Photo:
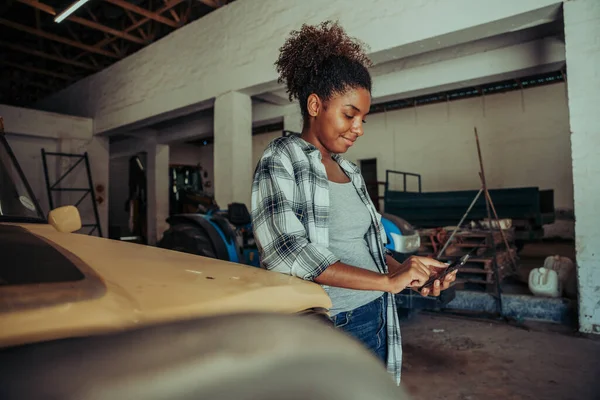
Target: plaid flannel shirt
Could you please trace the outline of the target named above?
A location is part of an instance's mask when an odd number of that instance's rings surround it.
[[[340,260],[328,249],[329,241],[328,216],[329,200],[329,183],[319,149],[295,135],[278,138],[271,142],[263,154],[256,168],[252,189],[252,216],[255,239],[261,256],[261,267],[312,281],[329,266]],[[333,155],[335,160],[350,178],[361,199],[371,214],[372,222],[365,238],[373,258],[381,273],[388,273],[384,252],[386,237],[381,221],[381,216],[376,210],[367,193],[366,186],[357,166],[338,155]],[[396,383],[400,383],[402,355],[400,329],[394,295],[388,292],[387,321],[388,352],[387,369],[394,376]]]

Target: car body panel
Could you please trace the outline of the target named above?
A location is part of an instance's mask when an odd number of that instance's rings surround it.
[[[309,309],[319,308],[330,309],[331,301],[320,285],[282,274],[251,267],[174,251],[80,234],[59,232],[48,224],[15,224],[69,252],[78,258],[97,275],[105,288],[102,295],[67,302],[24,309],[11,309],[10,304],[4,304],[0,313],[0,347],[54,339],[94,334],[171,321],[189,319],[205,316],[249,312],[297,313]],[[0,301],[9,301],[4,296]]]

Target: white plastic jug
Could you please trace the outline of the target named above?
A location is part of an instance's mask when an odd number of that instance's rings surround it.
[[[536,296],[553,297],[560,297],[562,293],[562,288],[557,271],[542,267],[532,269],[530,273],[528,282],[530,291]]]

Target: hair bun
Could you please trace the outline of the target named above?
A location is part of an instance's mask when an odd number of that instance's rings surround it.
[[[366,54],[366,45],[357,39],[349,37],[342,27],[337,22],[325,21],[318,25],[309,25],[303,24],[300,30],[293,31],[280,49],[280,55],[275,64],[279,77],[278,82],[286,84],[290,101],[299,98],[302,88],[309,85],[322,71],[324,65],[332,58],[344,58],[355,63],[359,63],[368,68],[372,64]]]

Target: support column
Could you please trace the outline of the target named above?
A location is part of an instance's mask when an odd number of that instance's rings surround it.
[[[297,103],[292,107],[287,107],[287,110],[284,116],[284,130],[301,133],[303,126],[303,122],[302,117],[299,106]]]
[[[579,291],[579,317],[580,331],[600,334],[600,303],[597,298],[600,291],[600,225],[598,217],[598,203],[600,203],[600,186],[598,182],[600,170],[600,115],[597,109],[600,102],[600,75],[597,71],[600,64],[600,46],[598,42],[600,35],[600,3],[596,0],[579,0],[563,2],[568,78],[568,97],[570,120],[573,169],[575,216],[576,220],[576,240],[578,287]]]
[[[169,215],[169,145],[155,145],[148,146],[147,155],[147,198],[148,202],[147,209],[147,232],[149,245],[154,245],[161,239],[164,232],[168,227],[166,220]]]
[[[215,198],[220,207],[224,209],[232,202],[245,203],[250,209],[252,174],[252,106],[250,96],[236,92],[230,92],[216,98],[214,109],[214,180]]]

